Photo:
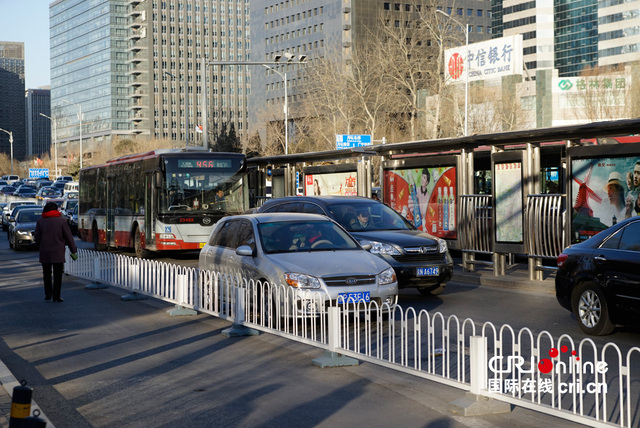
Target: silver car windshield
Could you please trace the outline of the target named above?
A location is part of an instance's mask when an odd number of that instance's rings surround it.
[[[359,203],[355,204],[339,203],[331,204],[330,208],[333,212],[335,218],[347,231],[386,230],[411,230],[415,229],[409,222],[393,209],[381,203],[373,201],[369,203]]]
[[[349,235],[334,223],[329,221],[283,221],[281,222],[274,222],[262,223],[258,225],[258,231],[263,250],[266,254],[308,251],[322,251],[351,250],[360,249],[359,244]]]

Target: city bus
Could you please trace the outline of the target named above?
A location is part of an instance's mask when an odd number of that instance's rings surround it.
[[[198,250],[204,245],[214,224],[223,216],[243,213],[248,207],[248,196],[245,155],[237,153],[213,153],[201,148],[163,149],[115,158],[101,165],[82,168],[79,178],[79,206],[78,221],[79,235],[83,241],[93,242],[95,250],[104,250],[108,248],[134,248],[137,257],[146,257],[152,252],[188,250]]]

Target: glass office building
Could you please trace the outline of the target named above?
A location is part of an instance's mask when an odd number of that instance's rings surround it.
[[[24,42],[8,42],[0,41],[0,128],[13,133],[13,155],[15,159],[22,160],[26,154],[25,121],[25,81]],[[11,148],[9,134],[0,131],[0,151],[10,156]]]

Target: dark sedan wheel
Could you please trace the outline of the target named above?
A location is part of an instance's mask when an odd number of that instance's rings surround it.
[[[574,313],[578,320],[580,328],[586,333],[592,335],[606,335],[612,333],[615,327],[610,318],[608,306],[601,288],[593,282],[587,282],[579,285],[573,292],[572,305]]]

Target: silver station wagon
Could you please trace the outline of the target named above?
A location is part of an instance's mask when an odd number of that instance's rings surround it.
[[[242,274],[245,279],[254,284],[268,284],[272,300],[282,308],[291,291],[316,296],[306,299],[304,304],[291,304],[289,310],[298,310],[297,315],[320,314],[328,304],[356,304],[360,309],[375,301],[375,308],[392,309],[397,303],[398,286],[394,270],[387,262],[369,252],[337,223],[324,216],[313,214],[287,213],[249,214],[225,217],[217,223],[199,257],[199,268],[225,274]],[[282,294],[276,290],[286,290]],[[275,308],[273,303],[268,306]]]

